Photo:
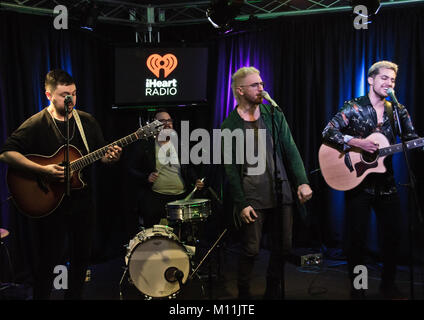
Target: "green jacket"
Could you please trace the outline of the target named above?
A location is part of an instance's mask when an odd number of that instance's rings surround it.
[[[278,133],[276,143],[277,149],[277,153],[283,161],[285,167],[292,186],[297,190],[297,187],[302,184],[309,184],[301,156],[292,137],[289,127],[283,113],[276,110],[274,114],[276,127]],[[236,164],[236,141],[232,138],[232,149],[231,164],[224,164],[225,171],[227,176],[234,203],[234,209],[233,213],[236,226],[241,226],[240,214],[241,210],[250,205],[246,199],[243,191],[242,178],[244,169],[243,164]],[[221,126],[221,130],[228,129],[231,131],[244,128],[244,121],[239,115],[236,107],[223,122]],[[260,114],[264,121],[267,130],[272,133],[272,126],[270,105],[260,104]],[[221,143],[222,149],[224,148],[224,143]],[[280,149],[282,145],[283,150]]]

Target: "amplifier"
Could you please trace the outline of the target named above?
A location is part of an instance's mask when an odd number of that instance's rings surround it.
[[[312,249],[300,248],[296,248],[298,249],[293,249],[289,255],[288,261],[296,265],[301,266],[316,266],[321,265],[323,261],[323,257],[322,253],[318,252],[314,252]]]

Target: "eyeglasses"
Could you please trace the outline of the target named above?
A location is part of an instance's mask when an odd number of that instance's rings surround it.
[[[252,88],[258,88],[260,84],[263,88],[265,87],[265,83],[263,82],[256,82],[248,85],[241,85],[238,87],[246,87],[248,86]]]
[[[173,123],[173,119],[159,119],[160,122],[165,124],[166,123]]]

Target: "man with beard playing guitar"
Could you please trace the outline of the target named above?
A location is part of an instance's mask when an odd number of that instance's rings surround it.
[[[89,263],[94,222],[94,212],[91,202],[90,188],[83,188],[72,192],[70,198],[65,198],[52,214],[36,219],[30,219],[29,221],[32,251],[33,295],[33,299],[49,299],[53,283],[54,267],[63,263],[64,249],[69,243],[69,257],[70,265],[68,289],[65,294],[66,299],[81,299],[87,267]],[[68,73],[59,69],[50,71],[46,76],[45,83],[45,93],[51,104],[28,119],[7,139],[0,153],[0,160],[12,167],[34,175],[39,176],[48,181],[63,182],[65,178],[64,167],[58,164],[41,165],[23,156],[28,154],[53,155],[65,142],[65,96],[72,96],[72,103],[68,106],[72,110],[76,102],[76,83]],[[97,122],[89,113],[77,111],[89,149],[94,150],[105,145],[102,132]],[[87,149],[75,119],[74,113],[69,111],[69,127],[70,145],[74,146],[83,154],[87,154]],[[101,159],[102,163],[112,163],[118,161],[122,151],[121,147],[115,145],[108,149]],[[66,235],[70,236],[67,243]]]

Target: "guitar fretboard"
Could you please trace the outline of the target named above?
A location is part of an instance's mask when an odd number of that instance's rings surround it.
[[[385,156],[399,152],[401,152],[403,148],[401,143],[379,149],[379,152],[380,156]],[[419,138],[406,142],[407,149],[412,149],[424,146],[424,138]]]
[[[160,131],[159,127],[163,125],[157,120],[152,123],[141,128],[135,132],[129,135],[109,144],[90,153],[78,159],[71,162],[70,167],[71,171],[78,171],[100,159],[106,154],[109,148],[115,145],[120,147],[124,147],[140,139],[144,139],[154,135]]]

